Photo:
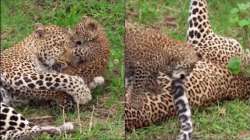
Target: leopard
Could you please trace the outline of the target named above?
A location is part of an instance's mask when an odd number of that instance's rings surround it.
[[[91,89],[95,88],[98,85],[102,85],[104,82],[104,78],[103,78],[108,65],[109,59],[110,54],[109,41],[103,27],[98,21],[93,18],[89,16],[83,16],[79,23],[75,26],[73,31],[74,35],[75,46],[73,52],[75,57],[74,62],[72,62],[70,66],[62,70],[62,72],[71,75],[77,75],[83,78],[86,83],[89,87]],[[93,82],[93,80],[95,81],[97,82]]]
[[[166,74],[159,72],[157,76],[157,82],[161,88],[160,94],[150,93],[152,91],[145,91],[144,94],[145,95],[134,92],[132,84],[126,88],[125,109],[125,128],[126,132],[130,132],[135,129],[148,126],[151,124],[158,124],[163,121],[169,116],[168,111],[172,110],[173,114],[171,115],[176,115],[173,113],[177,110],[180,111],[178,115],[181,125],[180,133],[177,137],[178,140],[187,140],[191,139],[191,135],[193,130],[192,125],[191,114],[191,110],[188,101],[187,96],[183,96],[183,94],[186,94],[186,89],[183,82],[187,80],[182,78],[172,79]]]
[[[186,89],[186,95],[190,104],[191,108],[202,108],[206,107],[223,100],[246,99],[250,98],[250,78],[238,75],[234,75],[222,64],[226,64],[229,57],[225,55],[226,59],[220,59],[220,57],[213,59],[208,58],[211,48],[210,49],[202,47],[200,48],[195,48],[197,43],[193,43],[189,39],[189,45],[192,46],[199,55],[200,59],[195,65],[192,71],[189,76],[188,75],[184,84]],[[126,90],[125,115],[125,129],[128,131],[148,126],[152,124],[158,124],[163,122],[169,118],[175,116],[177,112],[176,111],[173,99],[171,95],[171,83],[172,79],[168,75],[163,77],[158,75],[157,79],[157,83],[161,85],[159,89],[160,94],[153,93],[156,91],[144,91],[144,95],[142,94],[138,94],[133,90],[133,86],[130,85]],[[231,51],[231,56],[239,56],[241,48]],[[222,52],[226,52],[226,50],[231,50],[231,48],[226,48],[224,45],[225,50],[220,48]],[[191,0],[191,8],[192,10],[192,5],[197,5],[197,3],[195,4]],[[136,53],[144,54],[145,52],[141,51]],[[244,59],[248,62],[250,57],[246,55],[248,59]],[[208,55],[204,57],[204,53],[208,53]],[[147,63],[147,58],[144,63]],[[213,51],[216,53],[218,51]]]
[[[174,102],[173,106],[177,111],[181,126],[180,133],[177,139],[191,139],[192,129],[191,110],[185,93],[186,91],[184,85],[185,77],[190,74],[197,61],[199,60],[199,54],[196,54],[194,50],[185,43],[174,40],[168,37],[157,30],[151,28],[147,28],[127,22],[125,26],[126,31],[125,36],[125,76],[127,80],[125,85],[132,93],[126,91],[125,116],[125,127],[127,131],[144,125],[144,120],[147,125],[153,122],[145,120],[149,119],[150,121],[150,113],[143,108],[144,97],[161,95],[161,90],[162,86],[157,81],[159,71],[165,74],[171,79],[170,86],[171,92],[170,96]],[[151,111],[155,110],[155,108],[150,109],[150,107],[146,108]],[[154,104],[155,100],[149,102]],[[140,115],[145,116],[145,119],[142,117]]]
[[[250,97],[250,82],[249,78],[245,77],[237,76],[232,75],[227,69],[220,67],[211,62],[208,62],[204,60],[199,60],[196,64],[193,70],[190,75],[186,77],[186,81],[184,85],[186,89],[186,95],[191,108],[202,108],[206,107],[223,100],[232,100],[237,98],[242,99],[246,99]],[[144,92],[144,94],[139,94],[133,90],[133,85],[126,87],[125,118],[125,128],[127,132],[132,130],[149,126],[153,124],[159,124],[163,122],[176,115],[176,111],[172,95],[171,94],[171,83],[172,79],[167,75],[158,74],[157,82],[160,86],[160,94],[155,93],[149,90]]]
[[[237,57],[241,59],[241,68],[246,67],[249,63],[250,57],[250,53],[245,51],[241,45],[237,40],[232,38],[219,35],[214,32],[210,23],[208,9],[208,0],[191,0],[190,3],[188,23],[189,26],[187,32],[187,40],[189,44],[193,46],[195,50],[201,54],[206,60],[210,61],[215,64],[221,64],[216,67],[223,67],[227,71],[228,64],[231,58]],[[242,77],[235,76],[230,73],[230,76],[224,78],[232,79],[230,87],[231,90],[227,93],[234,97],[239,95],[234,92],[236,92],[234,88],[238,89],[239,88],[243,88],[242,85],[238,84]],[[242,81],[247,81],[244,77]],[[243,73],[242,76],[246,76]],[[243,94],[246,92],[248,91],[244,91]],[[249,87],[248,85],[244,87]]]
[[[243,62],[245,62],[249,60],[249,58],[241,45],[237,40],[232,38],[219,35],[213,31],[212,27],[209,20],[208,8],[208,4],[207,0],[190,0],[190,4],[188,21],[187,40],[189,44],[193,46],[196,51],[200,53],[203,57],[215,63],[222,64],[220,65],[226,66],[231,58],[234,57],[239,57],[241,58]]]
[[[1,102],[0,105],[0,139],[3,140],[29,140],[34,139],[44,133],[47,133],[53,135],[60,134],[73,131],[75,129],[75,125],[71,122],[67,122],[60,126],[56,127],[57,126],[45,125],[46,126],[37,125],[33,123],[27,119],[21,114],[16,111],[15,109]]]
[[[72,32],[62,27],[55,25],[49,24],[51,25],[36,24],[32,33],[22,41],[7,49],[3,50],[1,57],[0,86],[5,89],[10,96],[25,100],[28,99],[32,100],[35,99],[48,99],[55,100],[59,103],[63,105],[68,102],[74,102],[78,104],[85,104],[90,101],[92,97],[89,89],[87,85],[81,77],[61,73],[53,70],[53,65],[59,64],[63,66],[67,66],[74,59],[73,52],[74,44]],[[57,94],[48,94],[48,91],[50,91]]]
[[[91,90],[100,85],[103,85],[104,81],[104,74],[108,63],[110,50],[109,47],[109,41],[102,25],[97,21],[93,18],[88,16],[83,16],[79,23],[72,29],[74,30],[69,30],[73,36],[72,40],[73,40],[74,44],[73,49],[73,54],[74,60],[69,63],[67,67],[63,67],[61,64],[57,65],[54,65],[53,70],[62,73],[74,76],[76,75],[82,77],[89,88]],[[74,102],[71,97],[64,93],[59,93],[56,91],[33,91],[33,94],[43,92],[48,92],[45,94],[54,98],[43,100],[39,99],[39,101],[29,102],[29,104],[34,105],[48,104],[53,107],[56,103],[51,99],[58,98],[62,101],[61,106],[68,112],[74,111],[76,107]],[[61,94],[63,96],[57,96]],[[63,59],[65,61],[68,59]],[[66,63],[68,62],[61,62]]]

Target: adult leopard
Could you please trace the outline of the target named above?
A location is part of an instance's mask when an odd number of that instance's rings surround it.
[[[189,16],[188,20],[189,26],[187,33],[187,39],[189,44],[193,46],[196,51],[201,54],[204,59],[215,64],[218,64],[217,67],[221,67],[224,71],[228,71],[226,67],[229,61],[233,57],[239,57],[242,61],[243,66],[248,64],[250,59],[250,53],[246,53],[238,41],[232,38],[227,37],[216,34],[213,30],[209,20],[208,8],[208,4],[207,0],[190,0]],[[231,73],[223,79],[228,79],[230,84],[225,92],[225,96],[231,96],[230,98],[238,97],[238,95],[242,95],[237,92],[243,92],[242,94],[248,91],[243,90],[243,85],[248,89],[249,86],[241,83],[248,80],[242,77],[234,76]],[[228,73],[230,72],[225,72]]]
[[[90,17],[84,16],[76,26],[71,30],[73,37],[74,46],[72,47],[74,60],[69,63],[67,67],[62,67],[60,64],[53,67],[56,71],[67,74],[79,76],[83,78],[85,83],[87,84],[90,89],[92,89],[99,85],[101,85],[105,82],[103,76],[107,67],[110,52],[108,39],[101,24],[100,24],[94,19]],[[60,104],[63,105],[64,109],[73,111],[75,107],[75,102],[68,96],[64,93],[59,93],[56,91],[41,91],[44,92],[48,92],[44,95],[48,95],[54,98],[60,99],[65,102]],[[48,104],[49,101],[51,105],[51,100],[46,100],[47,101],[41,100],[43,101],[36,101],[36,104],[43,103]],[[35,92],[42,92],[40,91],[32,91]],[[62,63],[67,63],[66,61]]]
[[[77,76],[72,76],[65,74],[59,73],[55,71],[51,70],[54,65],[63,62],[69,63],[73,61],[73,51],[74,41],[72,40],[73,36],[69,31],[55,25],[42,25],[40,24],[35,27],[35,31],[21,42],[8,49],[4,50],[1,55],[1,86],[12,96],[24,99],[48,99],[57,100],[61,103],[65,102],[60,100],[66,98],[53,98],[56,96],[51,96],[45,91],[51,91],[57,93],[57,97],[64,96],[62,92],[66,93],[66,95],[78,104],[86,104],[91,98],[90,90],[84,82],[83,79]]]
[[[235,76],[230,73],[225,66],[220,64],[227,64],[224,62],[218,62],[212,59],[204,59],[207,57],[203,57],[203,59],[198,61],[190,75],[185,83],[185,86],[187,90],[187,95],[190,105],[194,107],[201,107],[206,106],[225,99],[233,99],[237,98],[246,99],[250,97],[250,79],[246,77],[239,76]],[[158,76],[157,80],[160,85],[165,85],[158,88],[161,94],[158,94],[154,91],[146,91],[143,93],[147,95],[139,94],[131,90],[126,90],[126,96],[125,119],[125,126],[126,130],[129,130],[143,127],[148,126],[153,123],[161,122],[172,116],[176,113],[173,100],[170,93],[171,91],[171,78],[166,75],[164,79]],[[144,58],[142,57],[142,62],[147,63],[148,59],[143,60]],[[145,52],[141,51],[136,53],[144,54]],[[210,49],[205,49],[204,53],[209,50]],[[238,51],[236,51],[235,55],[238,55]],[[230,50],[230,48],[226,48],[226,50]]]
[[[109,42],[105,32],[101,24],[100,24],[94,19],[90,17],[84,16],[79,23],[75,26],[73,30],[70,30],[72,35],[73,35],[72,40],[74,42],[74,46],[72,46],[73,54],[73,61],[71,61],[67,67],[62,67],[61,64],[51,67],[58,72],[59,72],[71,75],[76,75],[82,77],[90,89],[92,89],[99,85],[103,84],[104,80],[103,75],[106,69],[108,63],[110,50],[109,47]],[[75,103],[72,99],[72,97],[63,92],[59,93],[56,91],[40,90],[32,91],[32,94],[38,94],[39,100],[32,101],[32,105],[35,101],[36,104],[43,103],[48,103],[47,101],[50,101],[56,99],[60,100],[59,104],[63,106],[66,110],[73,110]],[[47,99],[43,101],[41,97],[42,95],[51,97],[50,100]],[[67,63],[68,59],[63,59],[67,62],[61,62],[63,63]],[[39,95],[41,94],[46,92],[46,94]]]

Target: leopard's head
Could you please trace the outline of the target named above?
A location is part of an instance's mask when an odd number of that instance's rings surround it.
[[[102,31],[103,33],[102,29],[103,30],[101,25],[99,25],[99,23],[94,19],[90,17],[86,16],[84,16],[80,22],[81,23],[77,24],[74,31],[75,31],[75,35],[74,37],[77,45],[80,45],[85,43],[86,42],[93,40],[95,40]]]
[[[54,25],[47,25],[37,24],[35,27],[35,31],[33,34],[34,43],[34,47],[36,47],[36,54],[38,58],[43,64],[48,66],[51,67],[56,64],[59,64],[66,65],[71,62],[74,57],[73,56],[73,48],[74,44],[72,32],[61,27]]]
[[[197,62],[198,61],[202,59],[200,54],[197,53],[191,46],[184,44],[182,45],[184,46],[177,46],[175,47],[179,47],[182,49],[177,49],[178,51],[179,52],[175,53],[179,55],[175,55],[171,61],[170,65],[168,66],[170,77],[175,79],[178,78],[183,79],[191,73]]]

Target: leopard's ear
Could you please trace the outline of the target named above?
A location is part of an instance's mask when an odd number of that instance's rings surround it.
[[[38,37],[42,37],[43,36],[45,32],[45,28],[43,24],[39,23],[36,23],[34,26],[35,33],[36,33]]]
[[[96,24],[98,23],[93,20],[89,20],[86,24],[86,29],[92,32],[93,32],[97,31],[98,25]]]
[[[95,32],[97,30],[98,26],[98,25],[97,21],[92,18],[88,16],[83,16],[81,20],[82,23],[84,23],[85,29],[89,30],[87,31]]]

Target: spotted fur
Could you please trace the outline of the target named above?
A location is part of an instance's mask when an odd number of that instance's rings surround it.
[[[209,56],[210,52],[218,52],[212,48],[199,47],[196,42],[192,44],[196,47],[196,51],[203,53],[202,57],[204,58],[197,62],[193,70],[186,80],[185,85],[186,91],[189,103],[193,107],[204,107],[226,99],[234,99],[238,98],[243,99],[248,99],[250,96],[250,81],[249,77],[236,76],[229,72],[225,65],[228,61],[222,61],[219,56],[217,60],[204,57],[205,56]],[[171,116],[175,116],[176,112],[174,105],[174,102],[171,96],[171,78],[166,76],[164,79],[158,75],[158,82],[163,84],[158,85],[165,85],[159,88],[161,92],[157,95],[154,91],[150,92],[145,92],[145,95],[138,95],[131,89],[126,89],[126,96],[125,119],[125,128],[128,130],[148,126],[153,123],[157,123],[162,122]],[[238,56],[240,48],[231,51],[231,56]],[[220,51],[223,52],[232,49],[223,47],[226,49],[220,48]],[[210,24],[207,28],[209,32],[211,30]],[[192,43],[192,38],[188,41]],[[145,52],[136,52],[142,54]],[[190,19],[194,15],[190,15]],[[225,46],[230,47],[229,44]],[[190,2],[193,3],[193,0]],[[228,60],[228,58],[224,60]]]
[[[220,64],[222,65],[226,65],[230,59],[231,58],[235,56],[243,57],[242,58],[245,62],[248,58],[244,56],[244,51],[242,47],[238,41],[232,38],[222,36],[217,34],[213,31],[209,20],[207,0],[191,0],[190,3],[189,17],[188,21],[189,25],[187,37],[188,41],[188,43],[192,45],[196,51],[200,53],[202,57],[214,63]]]
[[[217,69],[221,69],[220,74],[226,76],[222,78],[225,82],[226,87],[224,91],[224,96],[228,98],[232,99],[236,97],[241,97],[246,94],[250,92],[249,84],[250,78],[245,78],[241,76],[235,76],[228,72],[227,67],[225,67],[228,63],[231,58],[236,56],[241,58],[243,64],[249,63],[250,53],[245,53],[242,47],[237,40],[219,35],[215,33],[212,29],[209,19],[208,10],[208,4],[207,0],[191,0],[190,3],[189,17],[188,22],[189,22],[188,37],[188,41],[194,48],[198,52],[208,61],[219,65],[216,65]],[[214,85],[216,82],[214,80]]]
[[[74,43],[72,39],[73,38],[72,34],[68,31],[60,27],[53,25],[39,25],[32,34],[21,42],[8,49],[4,50],[1,55],[1,85],[8,93],[11,96],[23,99],[49,99],[58,100],[62,99],[61,103],[65,102],[64,98],[58,98],[65,96],[61,92],[68,94],[64,97],[71,97],[74,102],[81,104],[86,104],[91,98],[90,90],[84,82],[82,78],[75,76],[70,76],[66,74],[59,73],[52,70],[53,65],[63,62],[66,62],[66,65],[73,61],[73,49]],[[52,94],[47,94],[43,91],[51,91],[57,93],[55,99],[55,96],[49,96]]]
[[[176,104],[172,104],[173,110],[179,115],[182,128],[179,139],[187,138],[191,137],[192,130],[191,113],[183,85],[182,79],[189,75],[199,58],[192,48],[183,43],[171,39],[156,30],[148,28],[144,28],[127,23],[126,24],[125,46],[126,44],[125,54],[126,80],[127,78],[126,90],[125,121],[125,127],[127,131],[149,125],[152,123],[160,122],[164,116],[164,112],[168,110],[165,106],[166,102],[159,102],[159,107],[155,97],[165,95],[167,91],[171,100],[172,100],[172,96]],[[165,73],[165,76],[157,76],[159,72]],[[170,94],[168,90],[174,91]],[[149,101],[148,105],[143,103]],[[165,78],[169,79],[167,83]],[[155,116],[156,113],[160,116]],[[176,106],[176,109],[173,107]]]
[[[72,33],[73,35],[73,40],[75,45],[73,47],[73,51],[74,61],[70,62],[68,67],[62,67],[61,65],[57,65],[53,67],[56,71],[71,75],[76,75],[82,77],[87,85],[91,89],[95,88],[96,86],[104,84],[104,78],[103,76],[107,67],[108,62],[109,58],[109,44],[108,39],[104,30],[102,26],[95,20],[93,18],[84,16],[80,22],[75,27]],[[43,92],[47,92],[46,94],[51,96],[51,100],[42,101],[43,102],[55,104],[50,101],[54,98],[59,98],[61,103],[56,104],[63,104],[65,109],[69,111],[74,110],[75,106],[75,102],[71,98],[71,97],[64,93],[59,93],[55,91],[33,91],[33,94]],[[58,95],[62,95],[60,96],[58,97]]]
[[[168,74],[170,77],[173,71],[183,70],[184,74],[187,74],[191,72],[195,64],[195,62],[199,60],[198,56],[192,48],[186,44],[182,42],[171,39],[158,31],[150,28],[141,27],[137,25],[129,23],[126,23],[125,46],[126,46],[125,51],[125,74],[127,83],[134,83],[133,88],[136,92],[145,89],[149,90],[153,90],[157,87],[156,80],[157,75],[159,71]]]
[[[179,140],[191,140],[192,130],[193,130],[192,125],[191,113],[191,109],[188,102],[187,96],[185,96],[186,92],[186,90],[184,84],[184,78],[176,78],[178,79],[173,79],[171,83],[171,87],[172,89],[171,93],[173,96],[174,103],[176,107],[177,113],[181,124],[181,128],[179,136],[176,138]]]
[[[22,114],[18,113],[12,108],[1,102],[0,105],[0,139],[3,140],[29,140],[33,139],[38,136],[45,132],[46,133],[55,134],[59,134],[68,131],[72,131],[74,128],[73,124],[69,123],[67,123],[63,125],[58,127],[50,126],[40,126],[32,124],[32,123],[25,118],[24,118]]]
[[[83,78],[90,88],[95,88],[95,84],[91,83],[95,77],[102,76],[103,76],[107,68],[109,57],[110,51],[109,46],[109,42],[106,34],[101,24],[100,24],[95,20],[93,18],[84,16],[80,22],[76,26],[74,30],[74,40],[77,44],[74,49],[74,54],[77,58],[75,59],[79,62],[72,62],[76,64],[74,64],[69,67],[68,67],[61,72],[66,73],[72,75],[77,75]]]

